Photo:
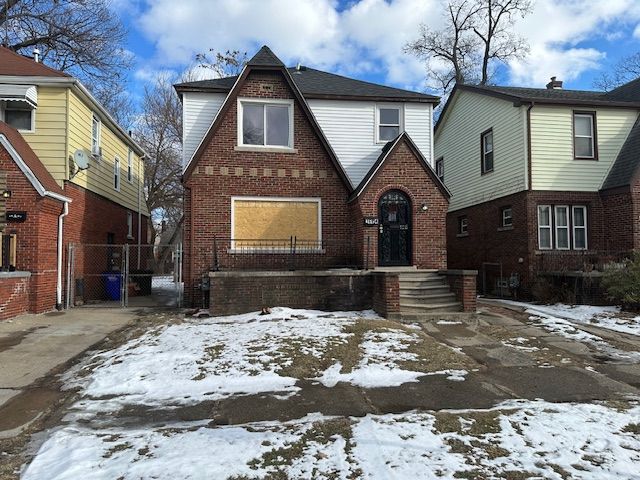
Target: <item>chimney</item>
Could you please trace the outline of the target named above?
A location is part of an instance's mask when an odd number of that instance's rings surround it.
[[[40,60],[40,51],[38,48],[34,48],[33,53],[33,57],[35,62],[39,62]]]
[[[547,89],[562,89],[563,83],[562,81],[558,80],[556,80],[556,76],[552,76],[550,80],[551,80],[546,86]]]

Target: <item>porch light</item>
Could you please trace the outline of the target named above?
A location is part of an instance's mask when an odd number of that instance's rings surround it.
[[[11,198],[12,192],[9,190],[4,190],[2,193],[2,198],[7,199]]]
[[[428,206],[427,203],[422,203],[421,208],[422,211],[425,212],[428,210]]]

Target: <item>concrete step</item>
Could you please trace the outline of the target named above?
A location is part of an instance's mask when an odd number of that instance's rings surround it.
[[[440,278],[426,278],[404,279],[399,279],[399,284],[400,288],[408,288],[438,286],[443,286],[447,288],[450,286],[444,279]]]
[[[442,312],[458,312],[462,311],[462,306],[460,302],[454,302],[447,302],[431,304],[412,303],[408,304],[401,303],[400,308],[400,312],[401,314]]]
[[[450,292],[444,292],[442,293],[433,293],[416,295],[412,295],[400,294],[400,305],[407,304],[438,304],[445,303],[451,301],[456,301],[456,295]]]
[[[415,295],[418,296],[425,295],[446,293],[450,293],[450,289],[448,285],[429,285],[431,286],[415,287],[400,287],[400,296],[404,295],[411,296]]]

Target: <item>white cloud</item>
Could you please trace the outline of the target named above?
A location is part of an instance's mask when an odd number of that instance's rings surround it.
[[[640,24],[638,24],[635,28],[633,33],[633,37],[637,39],[640,39]]]
[[[423,64],[412,56],[403,53],[403,46],[417,35],[419,24],[425,22],[436,29],[442,22],[442,4],[440,0],[355,0],[341,6],[336,0],[147,0],[137,24],[157,49],[154,58],[145,60],[145,71],[170,68],[181,69],[191,64],[197,52],[240,50],[252,55],[261,44],[268,44],[283,61],[290,65],[298,62],[352,76],[370,73],[386,78],[387,82],[404,88],[420,88],[424,83],[425,69]],[[640,21],[640,2],[633,0],[537,0],[533,14],[516,23],[515,30],[529,41],[531,50],[527,60],[510,62],[508,75],[511,83],[520,84],[543,85],[552,74],[567,80],[574,79],[587,70],[597,68],[605,57],[604,53],[590,45],[586,48],[580,44],[589,38],[616,39],[623,26]],[[640,26],[635,30],[640,36]]]

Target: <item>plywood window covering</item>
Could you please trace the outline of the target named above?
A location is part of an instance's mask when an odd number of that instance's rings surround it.
[[[321,200],[317,198],[250,197],[232,197],[231,214],[232,249],[263,249],[271,251],[288,250],[291,237],[296,237],[298,249],[317,250],[321,249]]]

